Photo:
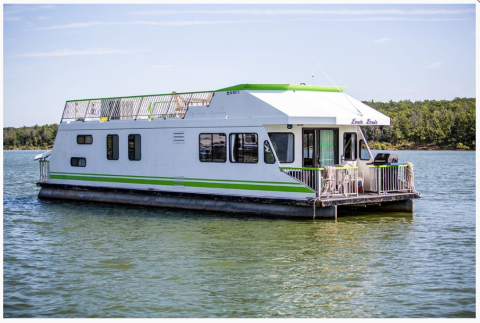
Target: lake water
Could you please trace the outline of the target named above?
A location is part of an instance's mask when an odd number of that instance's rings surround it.
[[[294,220],[255,218],[249,216],[176,211],[153,208],[90,203],[38,200],[36,183],[39,174],[38,163],[33,161],[34,151],[3,151],[3,204],[3,285],[4,317],[313,317],[476,317],[476,229],[475,152],[449,151],[398,151],[400,162],[410,161],[415,164],[416,187],[423,195],[416,201],[414,215],[396,214],[357,215],[340,217],[337,222],[326,220]]]

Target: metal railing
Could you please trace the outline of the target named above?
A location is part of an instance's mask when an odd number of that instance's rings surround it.
[[[285,167],[281,167],[280,170],[285,173],[292,177],[301,182],[316,192],[317,197],[321,183],[321,174],[322,168],[307,168]]]
[[[358,182],[359,178],[358,173],[358,167],[335,167],[330,169],[324,168],[305,168],[285,167],[281,167],[280,170],[304,184],[316,192],[316,196],[327,197],[333,196],[337,197],[341,196],[345,197],[352,196],[358,196]]]
[[[40,161],[39,159],[40,171],[40,178],[39,182],[43,183],[48,182],[49,182],[50,178],[50,165],[49,161],[45,159],[41,159]]]
[[[189,107],[194,106],[209,106],[215,92],[174,93],[166,94],[146,96],[125,97],[67,101],[63,113],[61,122],[72,121],[88,121],[99,120],[99,121],[133,119],[147,119],[151,120],[156,119],[179,118],[184,118]]]
[[[370,185],[371,189],[379,194],[386,194],[390,192],[414,192],[413,175],[412,178],[411,183],[407,183],[407,177],[409,176],[407,173],[407,165],[379,165],[375,166],[370,166]]]

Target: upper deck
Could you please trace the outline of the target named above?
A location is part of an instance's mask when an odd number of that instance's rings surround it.
[[[264,125],[271,124],[288,124],[293,123],[335,125],[389,125],[390,121],[388,117],[344,93],[344,87],[295,85],[285,84],[242,84],[213,91],[191,92],[148,95],[75,100],[67,101],[63,113],[61,123],[68,123],[72,121],[95,121],[136,120],[195,119],[203,119],[238,120],[248,118],[248,124],[256,123]]]

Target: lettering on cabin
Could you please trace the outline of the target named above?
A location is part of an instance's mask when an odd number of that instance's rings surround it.
[[[241,92],[239,91],[227,91],[227,95],[235,94],[239,94]]]
[[[356,118],[353,118],[351,124],[354,125],[363,125],[364,123],[364,121],[362,120],[356,120]],[[376,120],[367,119],[367,122],[366,120],[365,124],[370,125],[377,125],[378,123],[378,121]]]

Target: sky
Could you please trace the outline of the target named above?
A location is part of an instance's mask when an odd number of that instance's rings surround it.
[[[476,4],[416,4],[396,5],[378,4],[361,5],[341,4],[262,5],[204,4],[164,4],[44,5],[4,4],[3,9],[3,125],[17,127],[59,123],[66,100],[212,90],[245,83],[337,85],[347,87],[346,93],[360,100],[388,101],[451,100],[457,97],[476,97],[475,30]]]

